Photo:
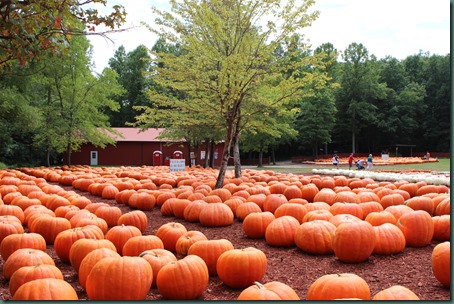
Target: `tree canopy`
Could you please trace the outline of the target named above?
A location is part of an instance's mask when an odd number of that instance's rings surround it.
[[[63,1],[57,0],[8,0],[0,2],[0,70],[17,60],[23,65],[34,58],[41,58],[44,51],[60,52],[65,50],[72,36],[76,35],[105,34],[96,31],[96,26],[103,25],[113,30],[124,22],[126,13],[121,5],[114,5],[110,14],[102,15],[92,6],[96,4],[107,5],[107,0],[67,0]],[[80,28],[79,24],[83,24],[86,27]]]

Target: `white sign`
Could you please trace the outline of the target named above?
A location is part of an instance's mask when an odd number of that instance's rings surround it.
[[[170,159],[170,172],[183,171],[185,170],[185,159]]]
[[[383,154],[381,155],[382,159],[383,160],[389,160],[389,154]]]

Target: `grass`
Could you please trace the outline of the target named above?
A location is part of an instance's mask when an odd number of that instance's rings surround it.
[[[403,170],[401,171],[410,170],[416,170],[446,172],[450,172],[450,159],[439,159],[439,162],[424,163],[418,164],[394,165],[379,165],[374,166],[373,170]],[[280,173],[305,173],[310,172],[314,169],[330,169],[334,167],[331,165],[326,165],[296,164],[291,166],[281,166],[267,165],[263,167],[247,167],[249,168],[253,168],[257,170],[269,170]],[[348,165],[338,167],[341,169],[348,169]]]

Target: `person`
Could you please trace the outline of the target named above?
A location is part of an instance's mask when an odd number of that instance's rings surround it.
[[[367,169],[370,170],[372,169],[373,165],[373,159],[372,154],[369,154],[367,161]]]
[[[430,154],[428,151],[425,156],[422,158],[425,160],[429,160],[430,158]]]
[[[358,170],[362,170],[365,169],[364,164],[365,161],[361,159],[362,160],[355,161],[356,166]]]
[[[355,154],[351,153],[348,159],[349,169],[350,170],[351,170],[354,159],[354,155]]]
[[[338,169],[339,167],[339,160],[337,154],[334,154],[333,159],[332,157],[333,165]]]

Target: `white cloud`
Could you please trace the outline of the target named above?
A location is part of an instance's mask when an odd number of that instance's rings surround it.
[[[383,0],[379,1],[349,0],[317,0],[313,8],[320,11],[320,16],[311,26],[303,31],[306,38],[310,40],[313,49],[325,42],[330,42],[340,51],[345,50],[348,45],[354,42],[361,43],[368,49],[369,53],[381,58],[388,55],[401,59],[413,54],[417,54],[420,50],[434,54],[444,55],[450,52],[450,0],[434,0],[429,3],[424,0]],[[93,59],[97,67],[96,71],[101,72],[120,45],[124,45],[127,52],[131,51],[141,44],[151,48],[156,41],[157,37],[144,27],[139,24],[143,21],[151,25],[155,21],[151,9],[152,5],[164,9],[170,9],[169,0],[131,0],[127,1],[109,0],[108,7],[121,2],[127,12],[127,21],[123,28],[138,27],[126,32],[116,33],[109,35],[115,44],[100,37],[93,36],[89,38],[94,48]]]
[[[403,59],[408,56],[419,52],[419,50],[428,51],[432,54],[444,55],[450,52],[450,2],[446,0],[431,1],[430,4],[422,0],[392,0],[372,1],[350,0],[321,0],[315,3],[315,9],[320,10],[320,17],[304,32],[314,48],[325,42],[331,42],[339,51],[343,51],[351,42],[362,43],[368,50],[370,54],[375,54],[379,59],[389,55],[399,59]]]

